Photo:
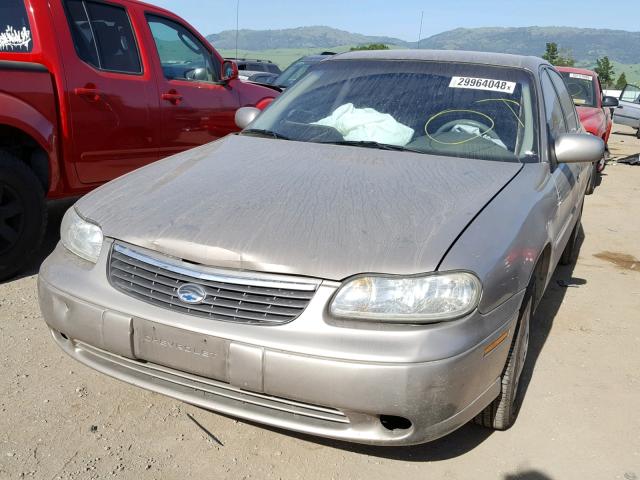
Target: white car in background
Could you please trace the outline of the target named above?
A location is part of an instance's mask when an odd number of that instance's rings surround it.
[[[637,130],[636,135],[640,139],[640,87],[629,84],[625,88],[620,95],[619,100],[619,106],[615,109],[614,116],[614,122],[618,124],[629,126]]]

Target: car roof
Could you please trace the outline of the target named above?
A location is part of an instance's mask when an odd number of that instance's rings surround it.
[[[354,59],[403,60],[437,61],[446,62],[481,64],[527,69],[535,73],[541,65],[551,65],[540,57],[495,53],[470,51],[450,50],[399,50],[358,51],[341,54],[334,57],[329,61],[349,60]]]
[[[556,67],[558,71],[563,72],[580,74],[592,76],[598,76],[596,75],[598,74],[591,70],[573,67]]]

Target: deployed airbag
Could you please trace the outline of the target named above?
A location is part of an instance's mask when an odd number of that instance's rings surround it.
[[[370,108],[356,108],[351,102],[339,107],[329,116],[313,124],[317,125],[333,127],[341,133],[346,141],[368,141],[391,145],[404,146],[411,141],[415,133],[413,129],[395,120],[391,115],[382,113]]]

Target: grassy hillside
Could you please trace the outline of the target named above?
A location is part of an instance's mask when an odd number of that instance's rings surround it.
[[[562,50],[570,52],[574,59],[583,62],[594,62],[596,58],[606,55],[619,62],[629,64],[640,63],[640,32],[633,32],[599,29],[587,29],[563,27],[524,27],[522,28],[491,28],[457,29],[439,34],[423,40],[420,44],[422,48],[479,50],[539,56],[544,53],[546,42],[556,42]]]
[[[606,55],[616,62],[627,65],[640,64],[640,32],[599,29],[587,29],[564,27],[524,27],[520,28],[492,28],[456,29],[424,39],[419,43],[420,48],[478,50],[540,56],[544,54],[546,42],[556,42],[562,50],[568,52],[580,63],[593,64],[597,58]],[[287,63],[293,54],[288,51],[295,48],[298,52],[306,53],[339,48],[335,45],[353,46],[371,43],[383,43],[405,48],[416,48],[419,44],[386,37],[367,36],[324,27],[302,27],[294,29],[256,31],[243,29],[239,33],[239,48],[245,52],[271,52],[278,63]],[[226,31],[208,37],[217,48],[228,52],[235,49],[235,31]]]
[[[315,49],[325,49],[339,45],[358,45],[374,43],[406,44],[401,40],[389,37],[364,35],[322,26],[312,26],[278,30],[266,30],[262,31],[252,30],[239,30],[238,35],[238,45],[240,49],[251,51],[257,51],[294,48]],[[236,31],[224,31],[217,34],[208,35],[207,39],[222,50],[228,50],[235,49],[236,41]]]

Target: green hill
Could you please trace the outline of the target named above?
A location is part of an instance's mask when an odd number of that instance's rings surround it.
[[[362,35],[322,26],[312,26],[277,30],[238,30],[238,48],[242,50],[256,51],[288,48],[307,49],[326,49],[340,45],[357,45],[373,43],[406,44],[402,40],[389,37]],[[236,48],[236,32],[230,30],[207,36],[207,39],[215,45],[219,50],[230,50]]]
[[[523,27],[521,28],[476,28],[472,29],[460,28],[432,36],[420,42],[420,48],[478,50],[539,56],[543,53],[547,42],[556,42],[562,50],[569,52],[578,62],[593,62],[596,58],[607,55],[612,59],[622,63],[631,64],[640,63],[640,32],[630,32],[617,30],[572,28],[568,27]]]
[[[541,55],[544,51],[546,42],[556,42],[563,51],[567,51],[579,62],[594,62],[596,58],[606,55],[618,62],[626,64],[640,64],[640,32],[631,32],[618,30],[573,28],[569,27],[535,27],[495,28],[460,28],[442,33],[423,39],[419,44],[420,48],[478,50],[530,55]],[[371,43],[383,43],[404,48],[418,48],[418,42],[406,42],[396,38],[380,36],[368,36],[320,26],[278,30],[239,30],[238,46],[241,51],[259,51],[281,49],[328,49],[346,45],[354,46]],[[220,50],[235,50],[236,31],[225,31],[206,37]]]
[[[239,57],[269,59],[284,68],[299,57],[328,50],[343,52],[354,46],[372,43],[383,43],[395,48],[455,49],[489,51],[539,56],[544,54],[546,42],[556,42],[562,51],[570,54],[581,67],[594,68],[596,59],[606,55],[613,60],[617,75],[624,71],[630,82],[640,83],[640,33],[616,30],[561,27],[477,28],[460,28],[426,38],[419,42],[406,42],[397,38],[361,35],[327,27],[302,27],[282,30],[240,30],[238,39]],[[235,31],[225,31],[207,37],[224,56],[235,57]]]

